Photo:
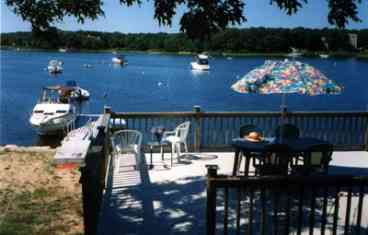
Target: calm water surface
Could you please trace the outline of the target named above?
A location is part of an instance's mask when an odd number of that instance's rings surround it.
[[[36,144],[39,140],[28,121],[31,112],[40,94],[41,88],[48,85],[64,84],[68,80],[76,80],[80,86],[91,91],[91,100],[83,106],[83,113],[101,113],[105,104],[112,106],[114,111],[190,111],[194,105],[200,105],[204,111],[260,111],[279,110],[281,95],[269,95],[239,94],[231,90],[230,86],[251,69],[262,64],[266,58],[235,58],[228,60],[223,57],[215,57],[210,60],[211,72],[191,72],[189,64],[193,57],[135,53],[125,54],[129,64],[125,67],[111,65],[112,54],[108,53],[73,53],[27,52],[1,51],[1,80],[0,101],[1,105],[0,128],[0,144],[10,144],[29,145]],[[367,110],[368,98],[367,88],[368,70],[368,62],[351,59],[330,59],[326,60],[301,58],[300,60],[308,63],[318,68],[328,77],[335,80],[344,86],[343,94],[339,95],[309,97],[301,95],[287,95],[287,103],[290,110],[315,110],[361,111]],[[45,69],[50,59],[59,59],[64,61],[64,71],[61,75],[51,76]],[[94,68],[85,68],[82,64],[91,64]]]

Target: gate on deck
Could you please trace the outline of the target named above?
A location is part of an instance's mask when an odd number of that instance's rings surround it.
[[[217,175],[217,166],[209,166],[207,184],[207,235],[220,234],[319,234],[368,234],[368,177],[338,176],[284,176],[250,177],[246,178],[223,176]]]

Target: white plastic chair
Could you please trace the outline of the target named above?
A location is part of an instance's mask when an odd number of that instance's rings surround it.
[[[176,152],[177,153],[178,161],[180,156],[181,150],[181,145],[183,144],[185,148],[185,152],[188,152],[188,148],[186,140],[188,135],[190,126],[190,122],[188,121],[179,125],[172,131],[166,131],[163,133],[162,142],[167,142],[171,143],[171,147],[172,155]]]
[[[112,137],[111,139],[113,151],[114,160],[113,163],[113,168],[117,174],[119,172],[120,160],[120,158],[122,158],[124,154],[129,153],[134,154],[136,163],[135,165],[135,169],[139,169],[139,168],[141,164],[141,158],[140,160],[141,154],[142,135],[139,131],[133,130],[120,130],[122,131],[115,132]]]

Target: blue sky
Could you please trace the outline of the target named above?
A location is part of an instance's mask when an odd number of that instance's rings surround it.
[[[157,22],[153,18],[154,13],[152,0],[148,2],[144,1],[143,5],[128,8],[119,4],[119,0],[105,0],[103,8],[105,12],[105,17],[101,17],[94,21],[86,21],[84,25],[77,23],[75,19],[71,18],[67,18],[62,22],[55,25],[64,30],[86,30],[109,31],[107,32],[117,31],[126,33],[151,32],[179,32],[179,23],[180,17],[184,11],[183,7],[179,8],[177,14],[174,19],[172,27],[160,27]],[[294,16],[288,16],[274,5],[269,4],[270,0],[247,0],[244,14],[247,18],[247,22],[243,23],[240,27],[255,27],[259,26],[268,27],[301,27],[317,28],[330,27],[327,18],[328,7],[326,0],[312,0],[305,6]],[[29,23],[23,22],[21,18],[12,13],[2,0],[1,5],[1,32],[29,31],[31,28]],[[359,8],[359,17],[364,21],[360,23],[350,23],[347,28],[352,29],[357,29],[368,28],[368,1],[363,1]]]

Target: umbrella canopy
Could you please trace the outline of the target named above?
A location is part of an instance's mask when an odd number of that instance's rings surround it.
[[[308,64],[295,61],[273,61],[267,60],[263,65],[251,71],[238,81],[232,85],[232,89],[240,93],[247,93],[270,94],[279,93],[283,94],[290,93],[296,93],[314,96],[314,95],[329,94],[340,94],[343,88],[334,81],[329,79],[317,69]]]

